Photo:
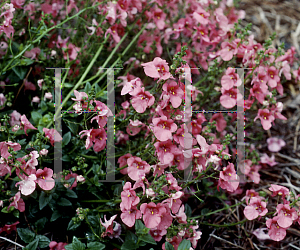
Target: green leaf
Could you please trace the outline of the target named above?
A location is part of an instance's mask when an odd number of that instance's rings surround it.
[[[63,136],[62,145],[63,146],[69,145],[67,144],[70,142],[71,138],[71,132],[70,131],[68,132]]]
[[[91,88],[91,84],[88,82],[87,82],[84,89],[84,92],[88,94],[90,92]]]
[[[72,244],[70,244],[63,247],[67,250],[73,250],[73,248]]]
[[[192,216],[192,210],[190,206],[186,203],[185,206],[185,213],[188,218]]]
[[[69,155],[65,155],[62,157],[62,161],[69,162],[71,161],[71,157]]]
[[[142,241],[152,244],[156,245],[157,244],[153,237],[149,234],[147,234],[139,236],[139,239]]]
[[[69,88],[74,87],[74,84],[68,83],[63,83],[63,89],[64,87]]]
[[[39,198],[39,209],[41,210],[49,203],[52,198],[52,197],[51,193],[50,195],[47,194],[43,191],[42,190]]]
[[[45,248],[49,247],[50,241],[51,240],[47,237],[43,235],[38,235],[37,234],[36,239],[38,239],[38,246],[41,248]]]
[[[91,242],[87,244],[88,250],[101,250],[105,249],[106,246],[103,244],[99,242]]]
[[[85,250],[86,246],[86,245],[79,240],[76,236],[73,236],[73,239],[72,246],[74,250]]]
[[[173,246],[168,242],[165,242],[165,249],[168,250],[175,250]]]
[[[77,229],[81,224],[81,221],[76,223],[74,223],[72,219],[71,219],[68,225],[67,230],[69,230],[69,231]]]
[[[42,111],[45,112],[48,108],[48,107],[45,101],[43,100],[41,100],[40,105]]]
[[[13,215],[17,218],[19,218],[19,210],[14,210],[13,213]]]
[[[60,199],[57,203],[58,205],[63,206],[72,206],[72,204],[69,200],[64,198],[60,198]]]
[[[61,218],[61,214],[56,210],[55,210],[52,215],[50,221],[51,222],[52,222],[59,218],[60,216]]]
[[[38,230],[38,232],[42,230],[47,222],[49,220],[45,217],[44,217],[40,219],[35,222],[35,227],[37,232]]]
[[[1,211],[3,213],[10,213],[15,209],[12,205],[9,209],[10,210],[7,210],[8,206],[4,207]]]
[[[129,241],[125,241],[121,247],[121,250],[134,250],[138,248],[138,246],[134,241],[128,240]]]
[[[20,60],[20,64],[24,66],[27,66],[33,64],[35,61],[28,58],[23,58]]]
[[[191,247],[191,242],[188,240],[185,239],[179,244],[178,249],[179,250],[189,250]]]
[[[17,228],[18,235],[19,235],[22,240],[26,243],[29,243],[33,241],[35,237],[35,233],[30,230],[31,229],[25,228]]]
[[[31,113],[31,117],[35,124],[39,124],[39,120],[43,117],[42,116],[39,112],[36,111],[32,111]]]
[[[25,67],[16,66],[12,68],[12,69],[16,75],[17,75],[20,80],[23,80],[25,77],[27,72],[27,68]]]
[[[142,222],[141,220],[136,220],[135,226],[135,230],[138,231],[139,231],[145,228],[145,226]]]
[[[67,126],[74,135],[77,135],[78,131],[78,124],[73,123],[67,120],[63,120],[66,122]]]
[[[24,248],[22,249],[25,250],[36,250],[37,249],[39,240],[37,239],[36,239],[30,243]]]
[[[71,189],[67,189],[66,193],[64,194],[68,197],[73,198],[78,198],[77,194],[72,190]]]
[[[134,242],[135,245],[137,242],[137,237],[133,232],[129,231],[128,230],[125,236],[125,243],[126,241],[130,241]]]

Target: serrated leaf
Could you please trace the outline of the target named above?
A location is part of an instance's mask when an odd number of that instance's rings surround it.
[[[73,239],[72,244],[73,250],[85,250],[86,246],[86,245],[79,240],[76,236],[73,236]]]
[[[84,92],[88,94],[90,91],[92,86],[91,85],[89,82],[87,82],[84,89]]]
[[[72,206],[72,204],[69,200],[64,198],[60,198],[60,199],[57,203],[58,205],[63,206]]]
[[[88,250],[101,250],[105,249],[106,246],[103,244],[99,242],[91,242],[87,244]]]
[[[68,132],[65,134],[64,134],[62,142],[62,146],[64,146],[68,145],[69,141],[70,143],[71,137],[71,132],[70,131]]]
[[[73,250],[72,244],[69,244],[63,247],[67,250]]]
[[[188,240],[185,239],[179,244],[178,249],[179,250],[189,250],[191,247],[191,242]]]
[[[43,235],[38,235],[37,234],[36,239],[38,239],[38,246],[41,248],[45,248],[49,247],[50,241],[51,240],[47,237]]]
[[[25,228],[17,228],[18,235],[19,235],[22,240],[26,243],[29,243],[33,241],[35,237],[35,233],[30,230],[31,229]]]

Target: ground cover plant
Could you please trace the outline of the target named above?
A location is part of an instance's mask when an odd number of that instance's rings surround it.
[[[268,241],[269,246],[275,248],[300,224],[300,194],[292,183],[287,186],[280,182],[268,183],[259,192],[255,191],[263,180],[262,172],[276,166],[275,153],[281,151],[287,144],[282,138],[273,136],[266,137],[278,122],[287,120],[280,97],[284,95],[285,84],[300,81],[300,70],[294,46],[286,50],[284,44],[273,46],[276,33],[262,43],[256,42],[251,32],[251,23],[242,27],[241,22],[245,17],[245,11],[237,9],[238,1],[182,1],[178,0],[164,1],[130,0],[108,1],[39,1],[13,0],[0,3],[0,154],[0,208],[0,243],[2,248],[74,250],[85,249],[148,249],[181,250],[204,249],[220,246],[209,242],[213,238],[225,242],[228,247],[257,248],[258,241]],[[234,231],[230,240],[222,239],[221,229],[238,228],[238,243]],[[62,161],[62,172],[53,171]],[[268,150],[262,151],[259,143],[265,143]],[[60,80],[54,68],[62,70]],[[228,213],[220,218],[216,218],[221,212]],[[252,229],[245,227],[251,221]]]

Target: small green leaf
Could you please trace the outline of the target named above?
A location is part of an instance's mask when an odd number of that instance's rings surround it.
[[[43,99],[40,103],[41,110],[44,112],[48,109],[48,107],[45,101]]]
[[[3,213],[10,213],[15,209],[12,205],[9,209],[10,210],[7,210],[8,206],[4,207],[1,211]]]
[[[39,240],[37,239],[36,239],[30,243],[24,248],[22,249],[25,250],[36,250],[37,249]]]
[[[70,131],[68,132],[63,136],[62,145],[63,146],[69,145],[67,144],[70,142],[71,138],[71,132]]]
[[[191,242],[188,240],[185,239],[179,244],[178,249],[179,250],[189,250],[191,247]]]
[[[91,84],[88,82],[87,82],[84,89],[84,92],[88,94],[90,92],[91,88]]]
[[[69,200],[64,198],[60,198],[60,199],[57,203],[58,205],[63,206],[72,206],[72,204]]]
[[[37,232],[41,231],[44,227],[48,220],[46,217],[44,217],[40,219],[35,222],[35,227]]]
[[[42,116],[39,112],[36,111],[32,111],[31,113],[31,117],[35,124],[39,124],[39,120],[43,117]]]
[[[152,244],[156,245],[157,244],[153,237],[149,234],[147,234],[139,236],[139,239],[142,241]]]
[[[67,250],[73,250],[73,248],[72,244],[69,244],[63,247]]]
[[[47,194],[43,191],[42,190],[39,198],[39,209],[41,210],[49,203],[52,198],[52,197],[51,193],[50,195]]]
[[[13,72],[17,75],[20,80],[23,80],[25,77],[27,72],[27,68],[25,67],[16,66],[12,68]]]
[[[99,242],[91,242],[87,244],[88,250],[101,250],[105,249],[106,246],[103,244]]]
[[[73,236],[73,239],[72,246],[74,250],[85,250],[86,246],[86,245],[79,240],[76,236]]]
[[[69,155],[65,155],[62,157],[62,161],[69,162],[71,161],[71,159]]]
[[[138,231],[139,231],[145,228],[145,226],[142,222],[141,220],[136,220],[135,226],[135,230]]]
[[[26,228],[17,228],[18,235],[19,235],[22,240],[26,243],[29,243],[33,241],[35,237],[34,231],[33,233],[30,229]]]
[[[168,250],[175,250],[173,246],[168,242],[165,242],[165,249]]]
[[[67,189],[66,193],[64,194],[68,197],[73,198],[78,198],[77,194],[72,190],[71,189]]]
[[[61,218],[61,214],[56,210],[55,210],[52,215],[50,221],[51,222],[52,222],[59,218],[60,216]]]
[[[13,215],[17,218],[19,218],[19,210],[14,210],[13,213]]]
[[[192,216],[192,210],[190,206],[186,203],[185,206],[185,213],[188,218]]]
[[[38,246],[41,248],[45,248],[49,247],[50,241],[51,240],[47,237],[43,235],[38,235],[37,234],[36,239],[38,239]]]
[[[72,219],[71,219],[68,225],[67,230],[69,230],[69,231],[77,229],[81,224],[81,221],[76,223],[74,223]]]

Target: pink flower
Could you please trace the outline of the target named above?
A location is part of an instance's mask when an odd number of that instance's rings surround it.
[[[275,88],[276,87],[279,82],[280,84],[280,79],[278,75],[278,70],[273,66],[272,66],[267,69],[268,79],[268,83],[271,88]]]
[[[46,92],[48,93],[45,93],[44,97],[44,101],[46,99],[52,100],[53,97],[51,93],[50,92]]]
[[[277,222],[280,227],[287,228],[291,226],[293,222],[293,221],[297,220],[298,217],[297,212],[295,209],[296,208],[291,208],[289,204],[278,204],[276,209],[276,213],[274,215],[278,214],[278,218]]]
[[[53,170],[49,168],[45,167],[42,171],[42,169],[38,169],[36,172],[37,181],[36,181],[43,190],[50,190],[54,188],[55,184],[55,182],[53,178],[52,179],[53,174]]]
[[[62,138],[60,134],[59,134],[57,130],[53,129],[51,129],[43,128],[43,132],[44,132],[46,137],[50,139],[50,142],[52,146],[54,146],[54,142],[58,142],[62,141]]]
[[[71,187],[70,188],[70,184],[69,183],[64,186],[67,188],[68,188],[72,189],[76,187],[77,185],[77,180],[78,174],[74,173],[71,172],[70,174],[66,175],[64,179],[67,180],[72,179],[70,178],[74,178],[75,179]]]
[[[74,90],[74,94],[76,98],[70,98],[74,101],[75,101],[79,102],[77,103],[81,108],[81,105],[83,109],[87,109],[88,102],[88,98],[89,98],[87,94],[84,92],[79,92],[76,90]],[[78,109],[81,110],[81,109],[82,108]],[[74,105],[73,107],[75,108]]]
[[[7,225],[7,224],[2,228],[0,228],[0,233],[2,232],[6,232],[7,234],[11,234],[12,231],[16,231],[16,225],[19,224],[19,221],[16,222],[12,224]]]
[[[124,224],[125,224],[129,227],[130,227],[134,226],[135,222],[137,219],[141,219],[142,217],[141,211],[140,211],[135,207],[131,207],[131,208],[127,210],[122,206],[120,206],[122,212],[120,216]]]
[[[150,230],[149,233],[154,239],[154,240],[158,242],[161,241],[162,237],[167,234],[167,230],[164,229],[160,230],[158,228],[154,228]]]
[[[68,243],[58,242],[60,243],[54,242],[56,241],[51,241],[49,244],[49,246],[50,250],[65,250],[64,246],[68,245]]]
[[[192,15],[193,17],[197,22],[198,23],[202,24],[203,25],[207,25],[209,23],[209,19],[207,18],[211,15],[203,9],[199,6],[198,6],[195,12],[194,11]]]
[[[274,137],[272,137],[267,139],[268,147],[269,151],[274,152],[278,152],[282,149],[280,148],[283,147],[287,144],[284,141],[284,140]]]
[[[142,161],[141,158],[134,156],[127,159],[128,169],[128,175],[132,180],[137,181],[142,178],[140,177],[143,176],[144,176],[150,172],[150,166],[146,161]]]
[[[255,190],[251,189],[252,190],[247,190],[246,192],[246,196],[242,199],[243,201],[245,198],[246,201],[247,206],[249,203],[249,199],[253,198],[254,197],[259,197],[259,195],[256,191],[255,193]]]
[[[238,74],[235,73],[235,69],[234,69],[230,67],[226,70],[226,74],[222,76],[221,80],[221,84],[224,89],[227,90],[228,90],[234,87],[235,86],[240,86],[242,82],[238,75]]]
[[[119,168],[121,168],[127,165],[127,159],[133,156],[129,153],[126,154],[122,156],[118,159]],[[128,174],[127,169],[128,171],[128,167],[125,168],[119,171],[121,172],[121,173],[125,175],[126,174]]]
[[[96,129],[84,130],[79,133],[79,135],[82,134],[80,138],[84,137],[82,136],[87,136],[85,148],[88,149],[93,145],[93,141],[94,143],[94,150],[95,152],[99,152],[105,148],[106,144],[106,140],[107,136],[105,130],[102,128],[98,129]]]
[[[140,206],[140,209],[143,215],[143,220],[145,224],[146,227],[151,229],[156,227],[160,224],[161,220],[161,216],[165,211],[166,213],[166,208],[160,203],[156,204],[152,202],[148,203],[150,204],[144,203]]]
[[[173,131],[174,133],[177,129],[177,126],[172,119],[167,119],[167,117],[166,116],[162,116],[158,118],[153,118],[152,121],[154,125],[154,127],[153,131],[156,138],[161,141],[166,141],[171,138],[172,134]]]
[[[26,51],[24,54],[24,56],[30,58],[31,60],[36,59],[37,59],[37,55],[39,55],[41,51],[40,48],[37,47],[30,50],[31,51]]]
[[[230,42],[223,42],[221,45],[221,50],[218,52],[221,57],[224,61],[230,61],[233,57],[233,55],[237,54],[237,46],[236,42],[228,43]]]
[[[253,86],[250,90],[250,97],[253,96],[262,104],[263,104],[265,97],[269,92],[268,91],[268,86],[266,84],[258,82],[255,82]]]
[[[284,239],[286,235],[286,228],[280,227],[278,223],[279,216],[275,216],[274,218],[270,219],[269,218],[266,222],[267,227],[269,228],[269,232],[268,233],[271,239],[275,241],[280,241]]]
[[[218,183],[217,188],[219,191],[219,186],[223,189],[225,189],[230,192],[234,192],[238,187],[239,183],[239,177],[238,177],[234,168],[234,165],[231,163],[230,162],[228,166],[223,168],[223,171],[220,172],[220,177]]]
[[[273,166],[277,164],[276,160],[275,162],[275,157],[273,154],[270,158],[265,152],[260,158],[261,159],[260,163],[264,164],[268,164],[269,166]]]
[[[158,157],[158,158],[162,164],[168,164],[172,162],[174,158],[173,152],[176,150],[176,146],[174,145],[173,144],[171,140],[168,140],[164,142],[158,142],[154,143],[154,145],[156,149],[156,153]]]
[[[260,174],[257,172],[260,170],[261,166],[257,165],[252,165],[252,163],[249,165],[245,165],[245,175],[247,175],[252,180],[253,180],[254,183],[258,184],[260,180]]]
[[[210,122],[215,121],[216,121],[217,125],[216,123],[216,128],[218,132],[221,132],[226,128],[227,124],[226,120],[224,118],[222,113],[218,113],[214,114],[210,120]]]
[[[139,126],[145,126],[145,124],[144,124],[138,120],[132,121],[130,118],[130,124],[127,126],[126,131],[129,135],[133,136],[139,133],[141,129]]]
[[[40,98],[37,96],[36,96],[32,98],[32,103],[39,103],[40,102]]]
[[[115,222],[115,226],[113,228],[114,221],[117,216],[117,215],[112,216],[107,222],[106,217],[106,215],[104,215],[104,218],[105,222],[103,223],[100,217],[100,221],[101,225],[105,227],[106,231],[103,233],[102,233],[101,237],[103,237],[107,236],[112,239],[114,236],[114,238],[118,238],[120,236],[121,232],[121,227],[119,223]]]
[[[29,195],[33,193],[36,187],[36,179],[37,179],[35,174],[32,174],[28,176],[25,175],[23,180],[15,184],[16,188],[19,184],[19,189],[23,195]]]
[[[187,220],[187,217],[185,213],[184,212],[185,208],[183,204],[179,209],[178,212],[174,218],[176,218],[179,223],[187,223],[186,218]]]
[[[252,232],[257,238],[259,240],[264,240],[271,239],[269,235],[264,232],[264,230],[268,229],[266,228],[258,228]]]
[[[9,122],[12,127],[16,125],[20,125],[20,120],[21,114],[15,110],[10,114],[11,117]]]
[[[21,145],[18,143],[14,143],[10,141],[6,142],[0,142],[0,150],[1,156],[7,160],[10,155],[11,157],[11,155],[8,151],[9,148],[13,148],[14,151],[17,151],[21,149]]]
[[[180,86],[174,81],[172,80],[168,82],[167,82],[163,85],[163,89],[166,94],[170,97],[170,101],[172,105],[174,108],[178,108],[181,104],[184,97],[184,93]]]
[[[22,5],[24,5],[25,1],[26,0],[11,0],[11,2],[14,6],[15,8],[22,9]]]
[[[143,63],[141,64],[144,68],[145,74],[155,79],[155,78],[159,78],[159,80],[166,80],[170,78],[174,78],[172,76],[169,72],[169,68],[168,63],[164,60],[158,57],[155,57],[153,61],[147,63]]]
[[[9,199],[14,201],[8,206],[7,211],[12,206],[19,210],[20,212],[24,212],[25,210],[25,204],[22,198],[21,199],[21,195],[20,191],[16,193],[14,197],[11,197],[11,199]]]
[[[173,214],[175,214],[179,211],[180,205],[181,207],[182,201],[179,199],[185,194],[181,191],[177,191],[177,192],[170,195],[170,198],[167,199],[162,202],[163,203],[167,203],[168,207],[171,209]]]
[[[220,98],[220,103],[226,108],[232,108],[241,100],[242,96],[237,89],[231,88],[233,89],[225,90],[222,86],[221,90],[222,94]]]
[[[270,112],[268,109],[259,109],[258,114],[255,118],[254,121],[255,121],[259,118],[261,121],[262,127],[263,125],[264,130],[269,130],[271,127],[272,126],[271,123],[272,122],[276,119],[275,118]]]
[[[38,153],[41,155],[47,156],[46,155],[48,154],[48,150],[47,149],[43,149]]]
[[[133,97],[131,102],[134,109],[139,113],[144,113],[147,107],[149,107],[153,105],[155,100],[154,96],[147,91],[146,92],[144,87],[140,88],[141,87],[137,87],[131,92],[130,93]]]
[[[252,220],[258,217],[259,216],[264,216],[268,211],[266,208],[266,202],[261,201],[261,198],[257,197],[254,197],[250,199],[250,203],[246,206],[244,210],[244,214],[248,220]]]
[[[35,169],[35,168],[38,164],[37,157],[38,159],[39,155],[37,151],[33,151],[29,153],[31,154],[27,155],[31,158],[26,162],[26,167],[28,166],[29,168],[34,169]]]
[[[121,197],[122,201],[120,205],[122,205],[122,206],[125,210],[129,210],[130,208],[135,206],[139,203],[140,199],[140,198],[136,196],[136,193],[132,187],[131,189],[131,183],[127,181],[123,187],[123,191],[121,193]]]
[[[275,195],[279,195],[282,196],[283,200],[285,200],[285,196],[289,194],[289,192],[290,192],[288,188],[284,187],[279,185],[271,184],[271,187],[268,189],[273,192],[272,197],[277,196]]]
[[[24,129],[25,134],[28,136],[26,132],[28,128],[29,129],[33,129],[37,130],[28,120],[25,115],[22,115],[21,118],[21,129]]]

